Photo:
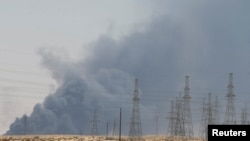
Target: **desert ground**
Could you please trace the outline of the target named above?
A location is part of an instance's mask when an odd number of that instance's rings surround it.
[[[118,141],[119,139],[119,137],[108,137],[108,138],[104,136],[95,136],[77,135],[14,135],[8,136],[2,135],[4,136],[0,136],[0,141]],[[143,140],[146,141],[205,141],[205,139],[200,138],[196,137],[192,138],[179,137],[175,137],[157,136],[153,136],[147,135],[149,136],[143,136]],[[121,139],[123,141],[128,141],[128,137],[126,136],[122,136]]]

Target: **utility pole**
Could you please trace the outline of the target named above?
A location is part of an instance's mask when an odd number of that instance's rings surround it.
[[[109,123],[107,121],[106,128],[106,139],[108,139],[108,135],[109,127]]]
[[[228,92],[226,96],[227,100],[226,113],[225,112],[224,124],[236,124],[236,119],[235,106],[234,101],[235,95],[233,91],[234,87],[233,82],[233,73],[229,73],[229,82],[227,88],[228,88]]]
[[[159,120],[157,115],[156,118],[156,137],[158,134],[158,120]]]
[[[122,114],[122,108],[120,108],[120,118],[119,125],[120,123],[119,130],[119,141],[121,141],[121,126]]]
[[[142,139],[142,133],[141,120],[140,115],[139,102],[140,98],[139,100],[139,94],[138,79],[135,79],[135,85],[133,101],[133,106],[130,124],[129,137],[129,141],[141,141]]]
[[[116,135],[115,134],[116,124],[116,120],[114,118],[113,127],[112,136]]]

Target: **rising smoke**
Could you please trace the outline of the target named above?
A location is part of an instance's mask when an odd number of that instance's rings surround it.
[[[166,133],[167,123],[166,119],[170,104],[170,101],[174,99],[184,87],[184,75],[190,75],[191,96],[196,102],[192,112],[194,121],[199,121],[199,107],[202,101],[201,97],[207,94],[211,88],[223,99],[226,94],[227,74],[232,71],[242,75],[242,69],[249,70],[246,60],[250,58],[247,55],[249,44],[249,30],[248,26],[250,22],[245,15],[250,13],[247,7],[248,1],[227,2],[229,3],[203,1],[200,5],[194,5],[181,6],[173,2],[161,5],[169,7],[178,5],[180,11],[174,10],[170,15],[166,14],[159,18],[152,19],[152,22],[146,25],[143,31],[135,30],[118,41],[107,35],[100,36],[95,42],[90,45],[90,55],[83,60],[76,62],[64,61],[51,52],[41,49],[39,53],[43,59],[43,65],[47,67],[51,72],[53,78],[57,81],[59,86],[57,90],[45,98],[44,102],[35,105],[33,111],[27,118],[27,129],[29,134],[89,134],[91,129],[91,121],[94,110],[97,109],[100,134],[104,134],[106,122],[112,123],[114,119],[118,119],[118,113],[119,107],[123,107],[123,126],[122,130],[123,134],[127,134],[129,125],[129,121],[131,110],[134,78],[138,78],[141,91],[141,111],[143,134],[152,134],[155,130],[155,116],[158,115],[162,133]],[[10,127],[6,134],[23,134],[24,125],[23,122],[24,116],[22,117],[17,117]],[[243,84],[246,80],[242,80],[237,85]],[[244,84],[240,90],[245,91]],[[245,78],[239,75],[235,77]],[[233,13],[231,10],[232,6],[234,9]],[[173,18],[176,13],[177,18]],[[222,76],[223,79],[218,79]]]

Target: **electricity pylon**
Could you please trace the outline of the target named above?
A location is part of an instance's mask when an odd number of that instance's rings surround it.
[[[191,97],[190,95],[189,80],[189,76],[186,76],[185,79],[185,86],[184,90],[183,103],[183,110],[184,122],[185,136],[190,137],[192,137],[194,135],[193,132],[192,113],[191,115],[190,101]]]
[[[132,113],[130,121],[129,139],[129,141],[139,141],[143,140],[142,137],[142,133],[141,120],[140,115],[139,102],[140,98],[139,100],[139,94],[138,79],[135,79],[134,98],[133,96],[133,106]]]
[[[97,126],[98,120],[97,115],[97,111],[95,108],[93,115],[92,124],[91,135],[93,136],[98,135],[98,124]]]
[[[228,88],[228,92],[226,96],[227,100],[226,112],[225,113],[224,124],[236,124],[236,120],[235,105],[234,103],[235,95],[233,91],[234,86],[233,83],[233,73],[229,73],[229,82],[227,88]]]
[[[243,109],[242,108],[241,119],[241,124],[244,125],[249,124],[248,117],[248,112],[247,105],[245,102],[245,105]]]
[[[167,117],[168,121],[168,128],[167,132],[168,136],[173,137],[175,135],[174,132],[175,127],[176,123],[175,125],[176,121],[175,123],[176,120],[174,112],[174,107],[175,109],[174,105],[174,101],[171,101],[171,109],[169,113],[169,115],[171,116]]]

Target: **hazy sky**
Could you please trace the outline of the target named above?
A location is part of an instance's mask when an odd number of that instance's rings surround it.
[[[108,0],[103,1],[99,0],[75,0],[71,1],[65,0],[50,0],[36,1],[30,0],[14,1],[0,0],[0,16],[1,20],[0,25],[0,73],[0,101],[1,109],[0,120],[1,122],[0,133],[6,132],[10,123],[18,116],[24,113],[30,113],[35,103],[43,101],[44,97],[49,94],[49,91],[55,89],[56,85],[54,81],[50,76],[47,70],[41,64],[41,58],[36,51],[40,48],[45,47],[56,51],[60,54],[63,50],[69,54],[69,58],[73,59],[84,58],[84,52],[83,47],[96,39],[100,34],[107,34],[116,38],[128,33],[134,26],[138,26],[148,20],[151,15],[151,7],[147,2],[128,0],[124,1]]]
[[[174,99],[184,87],[184,76],[190,75],[190,84],[193,100],[192,104],[195,123],[197,129],[201,112],[200,108],[202,100],[210,92],[218,96],[221,103],[221,121],[224,117],[225,106],[225,96],[227,92],[228,74],[233,71],[238,110],[241,108],[243,103],[249,100],[249,94],[250,50],[249,46],[250,30],[249,8],[250,4],[248,0],[235,1],[231,0],[198,0],[158,0],[154,1],[146,0],[125,0],[121,1],[113,0],[93,0],[89,1],[81,0],[68,1],[64,0],[53,1],[49,0],[39,1],[24,0],[20,1],[0,1],[0,60],[0,92],[1,111],[0,118],[1,123],[0,132],[5,133],[11,122],[25,113],[30,114],[35,104],[42,101],[49,93],[53,94],[57,87],[56,81],[64,80],[59,75],[65,71],[60,69],[54,63],[69,64],[66,62],[78,61],[77,67],[73,66],[74,70],[80,66],[93,78],[93,86],[100,86],[95,89],[113,90],[110,86],[105,83],[106,78],[116,85],[112,80],[120,80],[133,76],[138,77],[144,91],[142,99],[144,114],[155,110],[156,113],[166,117],[168,107],[162,113],[160,106],[170,105],[170,100]],[[49,55],[37,53],[40,48],[45,48],[60,57],[54,58]],[[146,121],[153,121],[154,115],[146,117]],[[157,103],[159,104],[156,110],[151,106]],[[161,132],[165,132],[165,127],[161,127]],[[117,91],[123,88],[114,86]],[[162,116],[160,121],[167,122]],[[45,60],[45,67],[40,63]],[[145,127],[150,127],[146,122]],[[52,80],[51,71],[54,78]],[[150,99],[153,104],[149,104]],[[237,121],[241,120],[238,116]],[[166,100],[165,104],[162,100]]]

